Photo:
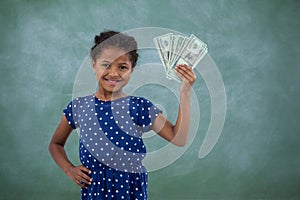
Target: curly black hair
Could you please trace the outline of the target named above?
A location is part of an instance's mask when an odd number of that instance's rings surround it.
[[[125,34],[118,32],[110,30],[110,31],[101,32],[100,34],[95,36],[94,41],[94,46],[91,48],[90,55],[93,60],[96,61],[98,57],[101,53],[103,49],[110,47],[115,47],[120,48],[127,52],[126,54],[130,56],[129,57],[132,63],[132,67],[135,67],[138,58],[137,47],[137,43],[134,38]]]

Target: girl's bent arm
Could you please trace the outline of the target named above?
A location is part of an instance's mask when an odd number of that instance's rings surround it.
[[[51,140],[48,148],[50,153],[54,160],[62,170],[66,173],[67,173],[68,168],[72,167],[73,166],[72,164],[67,157],[66,153],[64,149],[64,146],[67,140],[67,139],[72,131],[72,129],[68,123],[66,117],[63,115],[61,120]]]
[[[72,164],[68,158],[64,149],[64,146],[72,130],[71,126],[69,125],[67,120],[65,116],[63,114],[61,121],[58,126],[53,136],[49,145],[49,151],[51,155],[57,164],[75,183],[81,187],[86,187],[87,184],[91,185],[91,179],[87,174],[91,174],[90,170],[81,165],[76,167]]]
[[[188,134],[190,122],[190,110],[189,95],[186,95],[182,94],[180,98],[180,103],[178,111],[178,115],[175,126],[167,119],[161,114],[156,118],[152,126],[152,129],[156,132],[162,137],[168,141],[178,146],[186,146]]]
[[[190,125],[190,93],[192,85],[196,79],[196,77],[191,67],[184,65],[179,65],[176,69],[178,75],[182,80],[180,91],[180,100],[177,119],[175,125],[174,125],[161,114],[156,118],[151,128],[156,132],[162,137],[168,141],[178,146],[183,146],[187,143],[188,133]]]

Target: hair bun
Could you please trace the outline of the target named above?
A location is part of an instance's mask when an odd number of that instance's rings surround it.
[[[98,35],[96,35],[94,39],[94,42],[96,45],[101,43],[101,37]]]
[[[113,36],[119,34],[119,32],[113,31],[105,31],[107,32],[103,32],[98,35],[95,36],[94,41],[95,45],[97,45],[108,39]]]

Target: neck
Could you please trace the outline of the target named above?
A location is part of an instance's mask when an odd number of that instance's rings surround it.
[[[100,89],[98,89],[98,90],[95,94],[95,95],[97,98],[102,100],[105,101],[113,100],[127,96],[128,95],[123,92],[124,91],[112,92],[105,92]]]

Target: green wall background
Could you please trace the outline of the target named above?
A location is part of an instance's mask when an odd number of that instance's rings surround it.
[[[0,199],[79,199],[79,188],[68,179],[50,157],[47,148],[50,139],[60,119],[62,110],[71,99],[74,79],[81,63],[88,54],[94,35],[105,29],[124,31],[135,28],[150,27],[159,27],[172,29],[188,34],[195,34],[209,45],[209,53],[217,65],[224,81],[227,98],[227,117],[221,137],[211,153],[203,159],[198,159],[198,152],[208,126],[210,115],[210,102],[208,92],[204,82],[199,75],[194,87],[200,100],[201,118],[197,135],[191,146],[180,159],[167,167],[149,174],[149,196],[151,200],[180,199],[300,199],[300,96],[299,92],[300,80],[300,3],[296,0],[210,0],[148,1],[144,0],[126,1],[70,1],[25,1],[5,0],[0,2],[0,82],[1,129],[0,140],[1,158],[0,177],[2,184],[0,188]],[[66,148],[72,161],[78,164],[78,136],[73,134],[67,144]],[[163,95],[164,91],[156,90],[151,84],[148,89]],[[176,109],[176,103],[169,105],[168,109]],[[157,144],[165,145],[165,142],[157,138]]]

